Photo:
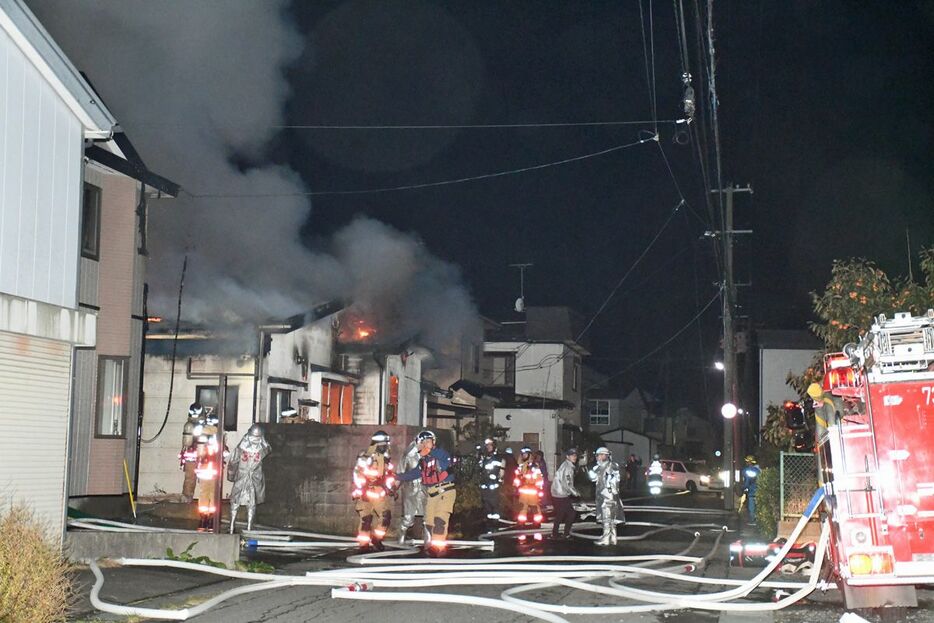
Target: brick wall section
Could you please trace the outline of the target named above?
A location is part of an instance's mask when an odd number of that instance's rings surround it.
[[[397,464],[403,450],[419,431],[421,427],[361,425],[343,426],[308,423],[304,424],[265,424],[266,437],[273,451],[263,463],[267,483],[266,502],[257,508],[257,522],[268,525],[298,528],[329,533],[350,535],[355,533],[358,519],[351,498],[353,465],[357,455],[369,445],[369,439],[376,430],[384,430],[392,436],[392,461]],[[440,445],[450,451],[452,445],[449,431],[438,431]],[[401,502],[394,501],[392,529],[397,526],[401,511]]]

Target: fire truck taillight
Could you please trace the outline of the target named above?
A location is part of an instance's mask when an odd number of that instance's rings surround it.
[[[871,553],[855,553],[849,555],[849,565],[850,571],[853,576],[861,575],[880,574],[892,574],[894,569],[892,555],[884,552],[875,552]]]

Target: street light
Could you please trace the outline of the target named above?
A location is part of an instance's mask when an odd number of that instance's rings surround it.
[[[714,362],[714,368],[719,371],[724,371],[725,367],[723,362],[721,361],[718,361]]]
[[[724,418],[728,420],[732,420],[737,415],[738,411],[737,407],[731,403],[725,403],[721,408],[721,414]]]

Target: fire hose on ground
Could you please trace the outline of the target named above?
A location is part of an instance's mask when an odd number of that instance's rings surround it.
[[[168,560],[119,559],[116,563],[128,566],[170,567],[196,570],[234,579],[249,580],[255,583],[230,589],[199,605],[179,610],[145,608],[108,603],[99,599],[104,577],[95,561],[88,562],[96,581],[91,591],[91,604],[99,610],[120,615],[134,615],[157,619],[186,620],[232,598],[249,593],[298,586],[330,586],[333,598],[379,601],[409,601],[460,604],[496,608],[555,623],[567,622],[560,614],[618,614],[683,609],[731,611],[764,611],[780,609],[801,600],[816,589],[830,533],[825,525],[816,551],[816,560],[807,583],[767,581],[793,545],[823,498],[823,490],[818,490],[783,547],[757,576],[745,581],[692,576],[687,574],[706,565],[717,549],[724,531],[720,529],[711,550],[703,557],[685,555],[697,544],[701,534],[695,531],[692,543],[682,553],[638,556],[555,556],[476,559],[417,559],[400,557],[417,550],[411,548],[349,557],[347,562],[362,566],[312,572],[300,576],[249,573]],[[562,587],[637,603],[595,606],[561,605],[517,597],[521,594]],[[653,578],[703,585],[731,587],[714,593],[684,594],[653,591],[624,584],[623,580]],[[496,584],[507,586],[498,599],[452,593],[375,591],[369,589],[403,589]],[[251,531],[258,542],[287,543],[290,537],[326,538],[321,547],[336,543],[349,547],[347,538],[294,531]],[[795,591],[775,602],[738,602],[758,588],[781,588]],[[638,526],[659,528],[625,539],[634,540],[665,530],[689,531],[692,527],[645,523]],[[112,522],[100,524],[100,528],[121,528]],[[495,534],[499,536],[526,531],[513,530]],[[710,523],[694,527],[711,528]],[[606,585],[594,583],[605,578]]]

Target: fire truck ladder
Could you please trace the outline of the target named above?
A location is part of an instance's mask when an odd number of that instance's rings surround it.
[[[852,424],[840,423],[838,440],[840,461],[842,469],[841,475],[846,484],[843,488],[834,487],[835,494],[843,494],[846,513],[845,519],[877,519],[881,520],[885,518],[884,501],[881,494],[879,479],[879,464],[871,406],[866,404],[868,423],[862,424]],[[864,463],[861,470],[851,468],[847,461],[846,454],[846,439],[869,438],[871,443],[871,454],[864,455]],[[852,493],[869,494],[870,506],[869,512],[853,512]],[[852,483],[853,479],[865,478],[865,486],[860,488],[853,488]]]

